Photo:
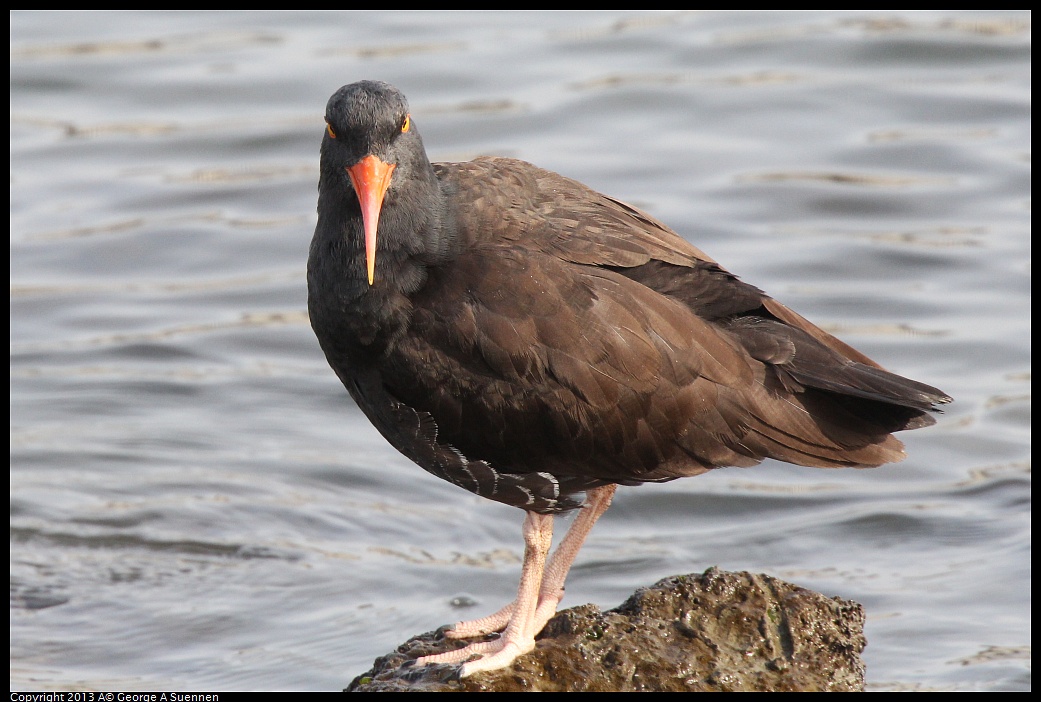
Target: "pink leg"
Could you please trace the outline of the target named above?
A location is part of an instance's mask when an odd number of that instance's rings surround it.
[[[552,541],[552,516],[528,512],[525,519],[523,530],[526,547],[519,589],[508,624],[500,637],[493,641],[476,643],[458,650],[419,658],[417,664],[461,662],[478,653],[484,657],[463,665],[459,674],[464,677],[480,670],[492,670],[508,666],[515,658],[533,649],[535,644],[534,637],[538,630],[532,630],[546,560]]]
[[[571,527],[555,551],[545,571],[539,596],[539,602],[536,614],[537,634],[554,615],[557,606],[564,596],[564,583],[581,547],[596,522],[611,504],[617,485],[612,484],[588,490],[586,503],[576,517]]]
[[[534,649],[534,639],[553,615],[564,593],[563,587],[568,573],[580,549],[594,524],[610,505],[616,486],[608,485],[588,491],[586,503],[555,552],[548,565],[543,569],[551,541],[552,517],[528,513],[524,526],[526,548],[518,599],[492,615],[476,620],[458,623],[444,635],[449,638],[464,638],[485,634],[505,628],[502,637],[493,641],[475,643],[460,650],[419,658],[416,664],[460,662],[476,654],[488,657],[467,663],[460,669],[463,677],[481,670],[493,670],[509,666],[515,658]]]

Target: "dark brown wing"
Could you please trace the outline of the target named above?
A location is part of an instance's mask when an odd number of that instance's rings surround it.
[[[549,475],[568,482],[562,494],[604,482],[632,483],[667,480],[727,465],[752,465],[767,457],[810,466],[878,465],[903,458],[902,445],[889,432],[928,424],[931,405],[948,399],[938,390],[892,374],[728,272],[654,219],[565,178],[514,160],[482,159],[437,167],[445,188],[466,190],[468,206],[454,210],[463,253],[449,266],[431,270],[427,285],[412,298],[411,326],[381,366],[382,385],[390,396],[436,428],[437,442],[469,461],[479,461],[495,474],[484,483]],[[544,511],[568,507],[542,500]]]
[[[472,234],[502,243],[511,241],[570,262],[608,268],[684,304],[699,317],[735,335],[752,357],[775,366],[778,374],[795,391],[798,384],[928,411],[934,404],[949,402],[950,398],[935,388],[884,371],[879,364],[816,326],[755,287],[743,282],[659,221],[630,206],[555,173],[510,159],[481,159],[465,164],[453,164],[457,174],[480,181],[497,214],[498,228],[480,222],[480,209],[467,210]],[[933,423],[929,415],[920,415],[920,423],[891,429],[908,429]]]
[[[762,307],[767,315],[803,331],[844,357],[870,366],[881,367],[869,358],[819,328],[753,286],[743,283],[708,256],[656,219],[627,204],[597,192],[580,183],[521,161],[483,157],[468,163],[434,165],[448,179],[466,180],[468,196],[480,191],[473,208],[467,208],[466,215],[475,219],[485,212],[496,211],[494,222],[472,223],[468,231],[477,238],[505,241],[514,240],[575,263],[629,270],[626,275],[660,292],[680,299],[707,319],[720,319],[728,315],[745,314]],[[695,269],[679,276],[677,268]]]

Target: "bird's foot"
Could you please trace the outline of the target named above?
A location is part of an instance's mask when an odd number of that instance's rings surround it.
[[[531,633],[517,630],[513,632],[506,631],[497,639],[472,643],[460,649],[418,658],[415,664],[421,666],[436,664],[453,664],[462,663],[459,670],[459,677],[463,678],[480,671],[496,670],[507,667],[518,657],[527,653],[536,648],[534,635],[537,631]]]
[[[459,673],[461,679],[478,672],[496,670],[509,667],[515,659],[535,649],[535,636],[517,637],[508,641],[505,635],[498,640],[482,643],[487,644],[487,648],[482,647],[484,654],[481,658],[464,663],[460,668]]]
[[[458,622],[443,633],[446,638],[455,639],[469,638],[503,630],[508,624],[516,606],[516,602],[512,602],[493,614],[479,619]]]
[[[480,670],[492,670],[508,666],[515,658],[532,650],[535,645],[534,637],[515,636],[508,640],[505,634],[497,639],[472,643],[465,647],[452,651],[421,657],[416,660],[416,666],[464,663],[460,671],[460,678]],[[476,656],[480,657],[471,661]]]
[[[503,631],[510,622],[516,607],[516,600],[493,614],[479,619],[458,622],[442,633],[445,637],[451,639],[460,639],[486,635],[498,631]],[[559,603],[563,599],[564,593],[563,587],[552,593],[540,593],[534,617],[534,624],[539,627],[534,631],[536,635],[553,616]]]
[[[534,614],[528,623],[511,622],[516,606],[516,602],[511,603],[495,613],[484,618],[458,623],[444,633],[446,638],[456,639],[467,638],[504,630],[500,637],[493,640],[476,642],[460,649],[418,658],[415,665],[463,663],[459,673],[461,678],[480,671],[495,670],[507,667],[518,657],[532,651],[535,646],[535,637],[555,614],[556,608],[563,596],[563,588],[553,593],[540,595]],[[481,656],[475,660],[468,660],[475,656]]]
[[[416,665],[465,662],[458,671],[461,678],[479,671],[507,668],[517,657],[535,649],[535,635],[540,632],[554,612],[563,592],[563,577],[543,581],[546,559],[552,540],[552,516],[528,511],[524,524],[525,551],[517,597],[514,602],[489,617],[456,625],[448,637],[457,638],[471,633],[482,633],[504,627],[502,635],[496,640],[476,642],[458,650],[417,658]],[[475,655],[480,657],[476,660],[469,660]]]

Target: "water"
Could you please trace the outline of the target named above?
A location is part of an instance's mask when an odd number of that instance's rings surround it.
[[[622,491],[579,558],[564,604],[615,605],[640,584],[710,566],[765,572],[866,606],[870,690],[1026,690],[1030,688],[1030,14],[1026,12],[354,13],[16,12],[11,18],[11,689],[338,689],[408,635],[498,608],[515,591],[522,514],[435,480],[401,457],[367,424],[326,365],[306,320],[304,266],[315,217],[318,151],[325,100],[339,85],[363,78],[385,79],[404,90],[433,160],[457,160],[490,153],[524,158],[645,208],[734,271],[896,371],[939,387],[957,398],[934,428],[905,434],[907,461],[871,471],[819,471],[773,463]]]

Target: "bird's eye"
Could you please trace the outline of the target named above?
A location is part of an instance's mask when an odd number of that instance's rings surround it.
[[[330,138],[334,139],[336,138],[336,134],[330,123],[326,122],[327,127],[326,131]]]
[[[401,128],[401,132],[404,133],[409,131],[411,125],[410,120],[410,114],[407,114],[404,119]]]

